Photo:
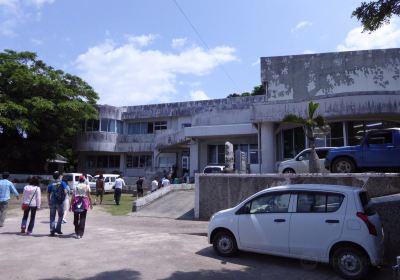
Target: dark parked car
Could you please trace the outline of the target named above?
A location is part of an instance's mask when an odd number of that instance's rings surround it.
[[[336,148],[329,151],[325,161],[325,167],[335,173],[350,173],[359,170],[372,170],[377,171],[386,170],[392,172],[398,171],[400,168],[400,128],[392,128],[388,129],[378,130],[368,132],[359,145]]]

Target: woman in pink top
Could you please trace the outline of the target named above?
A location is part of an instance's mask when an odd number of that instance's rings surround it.
[[[41,191],[39,185],[39,181],[38,177],[34,176],[30,180],[28,185],[24,187],[22,204],[28,204],[28,208],[24,210],[21,226],[21,233],[25,233],[25,230],[27,235],[31,234],[34,226],[36,213],[36,209],[40,209],[41,203]],[[29,214],[30,211],[31,213],[30,221],[26,232],[26,226]]]

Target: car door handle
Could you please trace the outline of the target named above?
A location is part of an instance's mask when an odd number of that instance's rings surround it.
[[[329,223],[339,223],[339,220],[327,220],[324,222]]]
[[[281,223],[279,222],[284,222],[287,220],[283,219],[275,219],[274,222]]]

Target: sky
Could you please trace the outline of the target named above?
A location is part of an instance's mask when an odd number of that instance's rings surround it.
[[[345,0],[134,0],[0,0],[0,51],[7,49],[36,52],[40,60],[53,67],[81,77],[92,86],[99,95],[99,104],[125,106],[223,98],[232,93],[251,92],[254,87],[260,85],[260,57],[400,47],[400,20],[396,18],[374,33],[362,32],[361,24],[350,14],[362,1]]]

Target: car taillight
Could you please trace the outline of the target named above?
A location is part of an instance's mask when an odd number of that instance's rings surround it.
[[[359,217],[366,225],[368,229],[370,234],[376,236],[377,236],[377,231],[375,226],[369,221],[368,217],[365,213],[361,212],[357,212],[357,217]]]

